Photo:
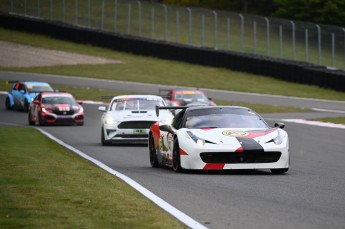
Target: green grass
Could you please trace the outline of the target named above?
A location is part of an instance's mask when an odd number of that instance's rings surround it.
[[[0,127],[0,134],[0,224],[2,228],[186,228],[185,226],[155,205],[125,183],[114,176],[102,170],[89,162],[66,150],[34,129],[21,127]],[[18,133],[20,133],[20,144],[18,144]]]
[[[330,123],[341,124],[345,125],[345,117],[331,117],[327,118],[321,118],[313,119],[311,120],[317,121],[328,122]]]
[[[313,86],[292,83],[270,78],[268,77],[233,71],[226,69],[215,68],[174,61],[162,60],[157,58],[138,56],[127,53],[110,50],[53,39],[39,35],[34,35],[8,30],[0,29],[0,39],[39,47],[54,49],[109,58],[115,60],[120,60],[124,62],[123,64],[82,65],[43,67],[21,68],[0,68],[0,70],[5,70],[54,74],[97,78],[106,79],[172,85],[219,89],[235,91],[260,93],[291,96],[337,100],[345,100],[345,93]]]

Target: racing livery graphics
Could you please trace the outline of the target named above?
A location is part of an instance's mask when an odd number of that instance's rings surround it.
[[[289,165],[289,142],[287,132],[283,130],[284,124],[280,123],[276,123],[274,128],[270,128],[266,122],[257,114],[248,108],[231,106],[213,107],[199,106],[201,107],[183,107],[182,111],[175,116],[171,125],[164,125],[156,123],[151,127],[149,135],[149,146],[150,162],[152,167],[157,167],[161,165],[172,167],[175,172],[179,172],[187,169],[194,170],[252,169],[270,169],[272,173],[284,173],[288,171]],[[181,109],[181,107],[157,107],[157,113],[162,109]]]

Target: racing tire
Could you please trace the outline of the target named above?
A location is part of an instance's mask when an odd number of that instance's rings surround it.
[[[289,169],[288,168],[285,168],[281,169],[270,169],[270,171],[274,174],[282,174],[286,173]]]
[[[179,173],[183,171],[183,168],[181,166],[180,154],[180,150],[179,146],[178,141],[176,138],[174,142],[173,153],[173,164],[172,168],[174,172]]]
[[[45,122],[42,117],[40,113],[38,116],[38,121],[40,126],[44,126],[45,124]]]
[[[35,125],[35,121],[32,121],[31,113],[29,112],[28,118],[28,122],[30,126]]]
[[[5,106],[7,110],[11,110],[13,108],[11,106],[9,97],[6,97],[5,104]]]
[[[23,111],[26,112],[28,112],[29,106],[29,104],[27,100],[25,99],[23,107]]]
[[[108,146],[111,144],[109,142],[105,140],[104,132],[104,128],[102,125],[101,132],[101,142],[102,146]]]
[[[150,160],[151,167],[155,168],[159,167],[159,163],[157,158],[156,149],[154,144],[154,140],[152,135],[150,133],[148,144]]]

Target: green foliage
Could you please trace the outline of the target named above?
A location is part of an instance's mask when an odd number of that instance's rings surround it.
[[[297,20],[306,21],[310,21],[315,23],[330,24],[344,26],[345,22],[345,1],[341,0],[272,0],[277,4],[278,8],[276,12],[272,14],[274,16]]]

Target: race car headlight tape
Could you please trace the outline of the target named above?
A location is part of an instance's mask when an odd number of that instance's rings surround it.
[[[104,120],[104,124],[109,125],[115,125],[119,122],[111,118],[105,118]]]
[[[187,133],[195,143],[201,146],[205,145],[205,140],[198,137],[190,131],[187,131]]]
[[[276,145],[280,145],[283,141],[283,138],[279,130],[278,129],[278,133],[277,137],[273,139],[273,141]]]

